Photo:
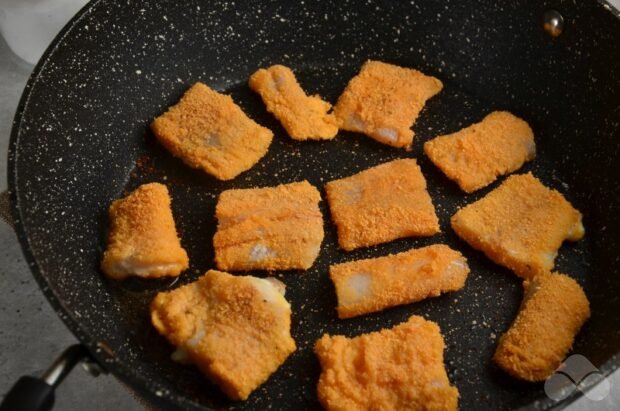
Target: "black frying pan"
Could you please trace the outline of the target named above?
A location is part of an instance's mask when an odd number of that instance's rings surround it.
[[[496,109],[506,109],[528,120],[535,132],[539,157],[521,171],[533,171],[544,183],[561,191],[583,212],[587,235],[583,241],[563,246],[555,267],[577,279],[586,289],[594,314],[578,337],[574,348],[607,374],[618,368],[620,344],[619,208],[620,21],[597,1],[385,1],[225,2],[136,1],[129,3],[93,1],[72,20],[50,47],[32,74],[16,115],[9,155],[9,186],[17,233],[35,277],[57,312],[102,366],[161,406],[194,409],[233,407],[241,409],[317,409],[315,390],[320,367],[312,351],[313,342],[326,331],[350,336],[398,324],[414,313],[438,322],[446,339],[446,363],[451,381],[459,388],[461,409],[549,408],[555,404],[544,395],[542,384],[526,384],[506,376],[490,361],[497,339],[515,317],[521,297],[521,283],[515,275],[496,265],[458,239],[449,227],[449,218],[459,207],[479,198],[499,183],[473,195],[464,195],[421,154],[422,143],[436,135],[457,130]],[[326,236],[319,259],[308,272],[275,272],[287,284],[287,296],[294,310],[292,331],[299,348],[274,375],[245,402],[232,404],[194,369],[170,361],[171,347],[149,326],[148,305],[155,293],[193,280],[213,265],[214,206],[218,193],[229,188],[262,186],[307,179],[316,186],[401,156],[418,158],[440,217],[442,234],[426,239],[407,239],[349,253],[339,250],[324,201]],[[304,88],[333,102],[364,61],[370,58],[416,68],[442,79],[445,89],[428,103],[414,128],[416,136],[411,153],[381,145],[364,136],[341,132],[334,142],[292,142],[245,83],[255,69],[277,63],[292,66]],[[189,168],[168,154],[148,132],[148,123],[198,80],[232,96],[252,118],[273,130],[276,136],[268,154],[257,166],[230,182],[219,182],[204,173]],[[328,264],[396,252],[443,241],[467,255],[472,271],[463,291],[351,320],[337,320],[335,294],[327,274]],[[177,281],[107,281],[97,269],[104,244],[107,205],[143,182],[162,181],[170,188],[178,227],[192,265]],[[543,13],[555,8],[565,17],[564,33],[553,39],[543,28]]]

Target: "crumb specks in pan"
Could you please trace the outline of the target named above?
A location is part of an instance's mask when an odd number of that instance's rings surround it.
[[[515,408],[539,400],[538,408],[549,407],[541,387],[510,387],[513,382],[489,364],[497,336],[502,334],[516,314],[521,296],[519,280],[461,243],[449,228],[448,219],[458,208],[483,196],[503,179],[465,198],[420,152],[424,141],[475,122],[491,110],[508,110],[528,119],[537,136],[538,158],[521,169],[531,171],[547,185],[566,193],[574,207],[584,211],[584,225],[594,235],[560,249],[555,267],[579,280],[592,302],[593,320],[576,340],[576,350],[601,364],[616,352],[619,337],[604,328],[619,321],[618,278],[607,267],[618,267],[616,211],[620,206],[617,162],[620,146],[613,142],[620,126],[609,102],[618,92],[600,85],[620,83],[619,71],[606,63],[620,61],[619,50],[602,46],[613,43],[613,17],[594,2],[564,3],[577,27],[597,27],[596,33],[578,36],[570,28],[553,44],[533,22],[537,17],[524,0],[507,3],[429,2],[308,2],[290,8],[283,3],[237,3],[228,1],[198,2],[144,1],[125,3],[102,0],[93,3],[69,25],[35,71],[19,110],[9,158],[10,185],[19,210],[18,234],[41,287],[73,331],[85,342],[104,341],[114,354],[97,353],[119,376],[187,409],[196,405],[226,407],[232,405],[194,370],[171,362],[171,348],[149,328],[147,306],[156,292],[187,283],[212,266],[213,251],[207,246],[215,231],[214,209],[217,193],[227,189],[269,186],[307,178],[315,187],[396,158],[416,157],[425,177],[443,232],[432,239],[405,239],[348,253],[338,251],[334,226],[325,223],[326,238],[316,264],[303,275],[273,274],[285,283],[293,310],[292,333],[300,348],[272,378],[237,409],[263,409],[284,399],[290,408],[305,409],[318,407],[315,392],[319,369],[310,347],[323,332],[351,336],[395,325],[415,313],[440,324],[446,343],[446,363],[450,379],[460,390],[462,407]],[[332,142],[292,142],[245,83],[255,69],[277,63],[292,66],[304,91],[319,94],[333,105],[349,80],[368,57],[414,68],[441,79],[445,89],[427,103],[414,128],[416,139],[409,154],[344,131]],[[264,160],[232,182],[219,182],[188,168],[165,151],[147,130],[148,123],[198,80],[218,91],[229,93],[252,119],[274,131],[274,141]],[[382,255],[442,242],[465,253],[472,272],[456,303],[450,295],[341,322],[335,316],[336,297],[326,272],[329,264]],[[150,282],[130,280],[118,285],[107,283],[96,269],[104,243],[105,207],[113,199],[145,182],[164,181],[170,187],[174,214],[192,265],[173,286],[169,280]],[[327,221],[327,205],[320,203]]]

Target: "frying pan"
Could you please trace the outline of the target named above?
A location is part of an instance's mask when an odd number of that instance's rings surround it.
[[[472,195],[465,195],[423,157],[422,142],[480,120],[491,110],[506,109],[529,121],[535,133],[539,157],[523,168],[560,191],[584,214],[586,239],[562,246],[555,268],[577,279],[586,290],[594,313],[575,341],[574,352],[585,356],[606,375],[618,367],[620,344],[619,208],[620,104],[620,21],[607,7],[595,1],[362,1],[248,2],[144,1],[120,2],[102,0],[89,3],[60,33],[36,67],[25,90],[15,118],[9,153],[9,187],[15,228],[32,271],[55,310],[84,345],[94,361],[162,408],[314,409],[319,407],[315,391],[320,370],[311,346],[324,333],[354,335],[396,325],[414,313],[439,323],[446,341],[445,360],[451,382],[459,388],[461,409],[545,409],[558,405],[545,395],[542,384],[522,383],[503,374],[490,360],[498,339],[516,315],[522,294],[520,279],[459,240],[449,227],[449,217],[460,207],[482,197],[502,180]],[[172,347],[149,326],[148,305],[154,294],[192,281],[214,264],[211,240],[215,230],[214,207],[218,194],[225,189],[273,185],[306,179],[321,189],[328,180],[347,176],[380,163],[405,156],[418,158],[440,219],[442,233],[431,238],[405,239],[348,253],[339,250],[326,203],[322,201],[326,234],[319,259],[307,272],[274,272],[286,285],[293,312],[292,333],[299,347],[280,369],[245,402],[232,403],[194,369],[171,361]],[[245,84],[251,72],[276,63],[292,66],[304,88],[333,102],[366,59],[375,59],[418,69],[442,79],[445,89],[428,103],[414,127],[416,135],[412,151],[397,150],[352,133],[343,132],[332,142],[293,142]],[[220,182],[172,157],[154,140],[147,125],[197,80],[232,96],[253,119],[274,131],[275,137],[268,154],[255,167],[229,182]],[[440,242],[464,252],[472,271],[462,291],[350,320],[337,320],[335,293],[327,275],[329,264],[396,252]],[[173,210],[183,243],[191,258],[191,267],[176,280],[111,282],[103,277],[97,267],[105,244],[106,210],[110,202],[144,182],[166,182],[173,198]],[[543,15],[554,9],[564,18],[563,32],[555,38],[543,29]]]

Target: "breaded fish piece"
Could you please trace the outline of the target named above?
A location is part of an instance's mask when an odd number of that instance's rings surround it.
[[[109,277],[115,279],[123,279],[129,276],[137,276],[147,278],[155,278],[165,276],[177,276],[188,267],[189,263],[188,255],[182,247],[176,230],[171,208],[171,202],[167,187],[158,183],[143,184],[124,198],[113,201],[109,208],[109,221],[108,244],[101,263],[101,270]]]
[[[235,104],[230,96],[217,93],[204,84],[197,82],[185,93],[178,104],[169,108],[167,112],[155,119],[150,126],[154,135],[167,150],[191,167],[201,169],[220,180],[230,180],[255,165],[267,152],[273,137],[272,131],[259,125],[252,120]]]
[[[265,69],[259,69],[249,78],[249,85],[251,89],[260,95],[267,108],[281,123],[291,138],[295,140],[324,140],[333,139],[339,131],[334,114],[328,114],[331,108],[331,104],[321,99],[319,95],[307,96],[297,81],[293,72],[287,67],[280,65],[275,65]]]
[[[218,227],[214,237],[215,261],[218,268],[224,270],[253,270],[257,269],[270,270],[309,269],[318,255],[324,235],[322,215],[318,206],[321,197],[317,189],[306,181],[302,181],[273,187],[250,189],[239,189],[227,190],[221,193],[216,208],[216,216],[218,220]]]
[[[446,292],[459,290],[464,286],[469,270],[466,259],[458,252],[443,244],[436,244],[429,246],[383,257],[360,260],[330,266],[330,276],[335,286],[338,300],[338,317],[343,319],[378,311],[395,306],[419,301],[429,297],[434,297]]]
[[[427,100],[441,91],[443,85],[441,81],[436,78],[426,75],[416,70],[376,61],[369,60],[362,67],[358,75],[351,79],[335,106],[334,111],[340,129],[356,132],[363,133],[380,142],[394,147],[410,149],[415,134],[411,129]]]
[[[262,279],[250,276],[235,276],[222,272],[211,270],[196,281],[171,291],[158,293],[151,305],[151,321],[155,328],[172,344],[179,348],[172,357],[178,360],[188,361],[196,365],[207,378],[215,384],[232,400],[243,400],[270,377],[296,348],[295,342],[290,335],[291,309],[281,290],[268,279]]]
[[[473,247],[484,252],[491,260],[512,270],[519,276],[525,279],[531,278],[538,273],[551,271],[557,252],[564,240],[576,241],[582,238],[585,232],[582,222],[582,215],[557,191],[547,188],[530,173],[510,176],[497,188],[481,199],[460,209],[451,219],[451,225],[456,233]]]
[[[505,371],[514,377],[529,381],[543,381],[552,375],[562,362],[571,348],[576,335],[590,315],[589,302],[583,290],[577,282],[564,274],[556,273],[544,273],[524,282],[524,297],[519,313],[510,328],[500,339],[493,360]]]
[[[415,236],[429,236],[440,232],[438,219],[430,197],[426,189],[426,182],[419,167],[414,159],[399,159],[376,166],[349,177],[329,182],[325,187],[332,218],[337,227],[339,246],[348,251],[358,248],[391,241],[399,238]]]
[[[447,177],[456,182],[463,191],[471,193],[495,181],[498,176],[508,174],[518,169],[527,161],[534,160],[536,153],[536,149],[533,132],[526,122],[508,112],[502,111],[497,111],[489,114],[480,122],[469,126],[454,133],[437,137],[424,144],[424,152],[431,160]]]
[[[444,341],[437,324],[418,316],[411,316],[408,321],[392,328],[353,337],[323,335],[315,344],[315,351],[319,359],[322,370],[317,389],[320,402],[326,410],[333,411],[377,410],[456,410],[459,396],[457,388],[450,385],[444,365]]]

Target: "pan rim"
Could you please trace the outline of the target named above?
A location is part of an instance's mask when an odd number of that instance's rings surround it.
[[[103,368],[140,395],[157,402],[163,400],[169,405],[186,409],[211,409],[186,397],[172,392],[165,388],[153,383],[115,357],[106,356],[98,342],[91,337],[88,331],[57,295],[37,261],[31,248],[26,228],[23,223],[18,193],[18,173],[17,169],[20,137],[22,120],[28,108],[33,89],[37,86],[41,75],[54,55],[58,47],[86,15],[106,0],[93,0],[80,9],[58,33],[47,48],[35,66],[22,93],[13,119],[8,149],[7,176],[10,209],[14,222],[14,230],[24,257],[32,274],[36,281],[40,290],[58,316],[80,343],[84,345]],[[522,410],[539,410],[564,408],[575,401],[597,384],[593,383],[575,391],[568,397],[560,402],[556,402],[549,398],[542,398],[519,409]],[[607,378],[620,367],[620,351],[608,358],[599,368],[602,375]],[[599,7],[603,7],[600,1],[592,0]]]

